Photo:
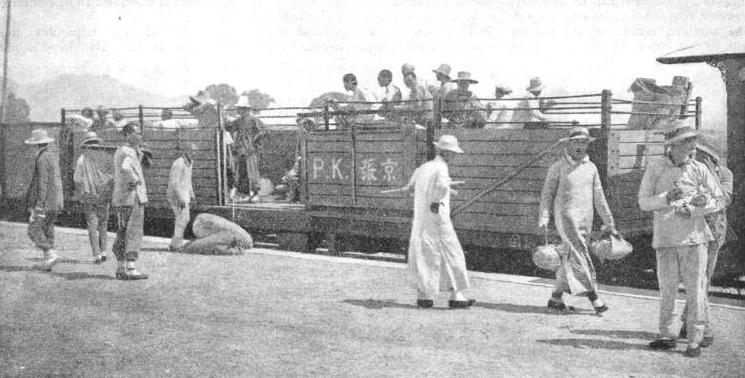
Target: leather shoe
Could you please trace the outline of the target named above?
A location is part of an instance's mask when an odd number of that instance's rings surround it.
[[[469,299],[467,300],[462,300],[464,301],[458,300],[450,300],[448,303],[450,308],[467,308],[472,306],[476,303],[476,299]]]
[[[603,304],[602,306],[594,307],[594,309],[597,314],[601,314],[607,311],[608,311],[608,309],[607,305]]]
[[[701,354],[701,348],[700,346],[696,347],[691,347],[689,346],[684,353],[686,357],[699,357]]]
[[[434,303],[433,300],[425,299],[418,299],[417,302],[417,307],[420,308],[429,308],[433,307]]]
[[[558,310],[566,310],[573,311],[576,309],[572,306],[568,306],[564,304],[566,303],[550,300],[549,299],[547,306],[548,308]]]
[[[702,340],[699,345],[701,348],[705,348],[708,347],[713,344],[714,337],[712,336],[704,336]]]
[[[676,343],[674,340],[666,339],[658,339],[649,343],[649,347],[654,350],[664,350],[671,349],[676,347]]]
[[[134,269],[129,269],[125,272],[123,272],[117,271],[116,275],[116,279],[123,280],[143,280],[148,278],[148,275],[146,274],[141,273]]]

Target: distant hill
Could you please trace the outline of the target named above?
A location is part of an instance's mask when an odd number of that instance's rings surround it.
[[[120,107],[141,105],[158,106],[171,106],[185,104],[187,97],[171,99],[121,82],[107,75],[65,74],[37,83],[32,84],[20,85],[18,91],[19,95],[26,100],[31,110],[30,119],[34,121],[57,121],[60,117],[60,111],[62,107],[79,109],[85,107],[95,108],[100,105],[107,107]]]

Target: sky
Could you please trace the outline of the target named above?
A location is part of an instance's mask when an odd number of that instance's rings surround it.
[[[520,95],[531,77],[540,76],[547,87],[545,94],[599,93],[603,89],[611,89],[616,97],[630,99],[628,88],[636,77],[655,78],[660,85],[669,85],[676,74],[689,77],[694,85],[694,96],[704,97],[704,128],[725,128],[726,114],[724,85],[718,70],[704,64],[662,65],[654,59],[674,50],[724,36],[740,27],[745,15],[741,0],[686,1],[536,0],[473,0],[467,1],[435,0],[383,1],[329,0],[300,1],[280,0],[223,1],[215,0],[87,0],[56,2],[49,0],[14,0],[12,8],[11,44],[9,76],[20,85],[37,82],[65,73],[106,74],[124,82],[171,98],[192,93],[212,83],[229,83],[241,91],[257,88],[275,97],[278,106],[303,106],[325,91],[342,91],[342,75],[355,72],[362,87],[377,88],[376,77],[380,69],[387,68],[394,72],[394,83],[403,88],[399,67],[406,62],[416,65],[418,76],[434,83],[432,69],[446,62],[456,71],[468,71],[480,82],[471,89],[482,97],[492,97],[494,84],[508,85]]]

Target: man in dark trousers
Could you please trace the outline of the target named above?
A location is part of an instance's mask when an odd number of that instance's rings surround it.
[[[127,143],[117,149],[114,158],[115,169],[114,182],[114,188],[112,196],[112,206],[116,212],[118,225],[116,239],[112,248],[118,263],[116,274],[116,278],[122,280],[139,280],[149,278],[135,269],[135,265],[143,236],[144,216],[144,204],[148,201],[141,161],[143,157],[141,137],[136,123],[129,123],[122,128],[122,134],[126,139]]]
[[[61,177],[59,166],[59,157],[57,153],[50,150],[47,146],[55,140],[50,137],[46,129],[36,129],[32,131],[31,138],[25,141],[26,144],[38,147],[39,151],[36,156],[31,183],[26,196],[26,202],[30,212],[28,235],[37,247],[42,250],[44,260],[35,268],[46,271],[50,271],[60,261],[54,249],[54,226],[58,213],[63,207],[63,195]]]
[[[266,128],[261,120],[250,113],[252,107],[249,103],[247,96],[240,96],[238,103],[234,106],[238,109],[239,118],[235,120],[229,125],[229,129],[234,131],[234,146],[235,152],[238,156],[236,163],[236,173],[240,172],[238,162],[245,163],[247,174],[245,179],[241,180],[240,177],[236,180],[235,186],[239,186],[239,182],[243,181],[247,182],[248,190],[252,196],[251,201],[258,200],[259,182],[260,175],[259,170],[259,150],[257,146],[260,139],[264,137],[267,132]]]

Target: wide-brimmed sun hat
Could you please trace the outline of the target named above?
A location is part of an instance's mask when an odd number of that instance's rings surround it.
[[[508,86],[497,85],[495,88],[495,92],[497,92],[507,95],[505,94],[509,94],[513,92],[511,88],[507,87]]]
[[[697,135],[696,142],[696,146],[697,150],[704,152],[712,157],[715,161],[720,161],[723,154],[723,146],[727,143],[711,135],[704,133],[702,133]]]
[[[442,74],[450,79],[450,77],[451,67],[447,64],[441,64],[438,68],[433,70],[433,71],[436,75],[438,73]]]
[[[673,129],[665,134],[665,139],[663,142],[664,145],[669,145],[681,142],[688,139],[698,137],[699,134],[691,127],[680,120],[674,120],[671,125]]]
[[[478,83],[478,81],[474,79],[471,78],[471,76],[470,72],[464,71],[459,71],[457,75],[457,78],[451,80],[451,82],[459,82],[463,81],[464,82],[468,82],[472,84],[474,84]]]
[[[588,129],[584,127],[578,126],[579,127],[574,127],[570,129],[569,136],[563,139],[567,141],[578,140],[585,140],[589,142],[595,141],[597,139],[590,136]]]
[[[197,104],[203,104],[214,101],[207,93],[203,91],[199,91],[197,95],[195,96],[190,96],[189,99],[193,102]]]
[[[458,141],[456,137],[452,135],[442,135],[437,142],[432,143],[437,147],[442,150],[446,150],[458,153],[465,153],[459,146]]]
[[[49,137],[47,129],[33,129],[31,135],[31,137],[25,141],[25,144],[34,145],[43,144],[47,144],[53,142],[55,138]]]
[[[237,108],[252,108],[252,106],[249,101],[248,96],[244,95],[243,95],[239,97],[238,101],[235,105],[234,107]]]
[[[80,145],[93,144],[100,144],[102,143],[102,139],[98,137],[96,133],[92,131],[88,131],[84,136],[82,141],[81,141]]]
[[[540,91],[544,89],[543,84],[540,78],[539,77],[535,77],[531,79],[530,78],[530,83],[528,87],[526,89],[528,92],[533,91]]]

